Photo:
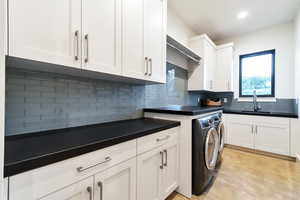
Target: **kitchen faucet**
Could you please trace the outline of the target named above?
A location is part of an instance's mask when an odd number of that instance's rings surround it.
[[[258,102],[257,103],[257,99],[256,90],[253,90],[253,110],[256,112],[260,110],[261,110],[261,108]]]

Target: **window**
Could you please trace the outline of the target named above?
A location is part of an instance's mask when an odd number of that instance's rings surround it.
[[[239,97],[249,97],[253,96],[253,91],[256,91],[257,96],[262,97],[275,97],[275,87],[274,89],[275,83],[275,50],[270,50],[264,51],[245,55],[240,55],[240,61],[239,84]]]

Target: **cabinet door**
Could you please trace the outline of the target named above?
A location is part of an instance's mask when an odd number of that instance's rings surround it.
[[[161,186],[162,188],[163,159],[163,154],[162,150],[159,148],[157,149],[156,149],[138,156],[137,167],[137,199],[140,200],[158,200],[162,199],[161,196],[162,191]]]
[[[178,186],[179,172],[178,167],[179,155],[179,151],[177,142],[175,143],[166,144],[163,151],[164,155],[164,160],[163,179],[163,192],[162,190],[163,199],[167,198]]]
[[[81,68],[81,51],[80,53],[81,42],[80,38],[81,32],[81,0],[29,0],[25,1],[13,0],[9,0],[9,55],[11,56],[51,63]]]
[[[214,90],[217,91],[231,91],[232,89],[232,83],[233,63],[233,50],[232,46],[228,46],[230,47],[227,47],[220,49],[217,50],[217,61],[215,77],[215,86]]]
[[[254,148],[254,139],[253,128],[252,124],[250,124],[240,121],[242,122],[232,122],[228,121],[227,126],[228,124],[227,131],[228,129],[228,134],[227,139],[228,137],[228,144],[244,147],[250,148]]]
[[[289,126],[280,125],[276,124],[260,124],[262,125],[258,125],[254,128],[256,128],[255,133],[256,133],[255,138],[255,149],[283,155],[290,155],[289,144],[290,139]]]
[[[145,0],[145,5],[144,9],[145,9],[144,15],[145,23],[144,21],[145,31],[145,54],[149,59],[149,71],[148,75],[150,80],[161,82],[166,82],[165,78],[166,72],[166,14],[167,0]]]
[[[205,89],[208,90],[213,90],[214,88],[214,78],[215,74],[216,56],[216,51],[214,47],[207,41],[205,41],[204,44],[204,67]]]
[[[138,79],[146,79],[149,78],[145,75],[146,71],[146,62],[144,54],[144,0],[123,0],[123,8],[122,31],[122,65],[123,75],[126,76]]]
[[[63,189],[48,195],[39,199],[40,200],[92,200],[93,198],[93,177],[86,179],[74,184],[67,187]],[[19,198],[22,199],[22,197]]]
[[[82,23],[83,31],[83,67],[84,69],[107,73],[112,74],[120,74],[121,72],[121,4],[121,0],[112,0],[108,1],[104,0],[90,0],[82,2],[83,10],[83,25]]]
[[[100,199],[101,200],[135,200],[136,198],[136,158],[131,159],[125,162],[96,175],[95,176],[95,188],[94,199],[96,200]]]

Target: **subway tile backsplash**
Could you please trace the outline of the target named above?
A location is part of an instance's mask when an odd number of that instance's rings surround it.
[[[139,118],[143,116],[142,109],[145,107],[153,107],[162,106],[170,104],[196,104],[195,97],[187,92],[187,71],[168,63],[167,72],[167,84],[151,85],[137,85],[83,78],[74,77],[67,75],[16,69],[12,68],[7,68],[6,103],[6,135],[22,134],[26,133],[85,125],[127,119]]]
[[[9,135],[61,128],[71,127],[104,122],[141,117],[143,108],[145,103],[145,90],[144,86],[133,85],[121,83],[79,78],[68,76],[49,73],[14,70],[8,70],[7,75],[6,104],[6,134]]]
[[[16,69],[11,67],[7,68],[6,101],[6,135],[26,134],[27,133],[63,128],[128,119],[139,118],[143,116],[143,107],[158,107],[168,105],[197,105],[197,99],[224,97],[224,93],[213,93],[205,91],[191,92],[187,92],[188,76],[188,71],[171,64],[167,64],[167,84],[145,85],[139,85],[84,78],[80,78],[67,75]],[[269,110],[281,112],[293,112],[297,107],[295,99],[277,99],[276,103],[261,103],[263,110]],[[248,102],[238,102],[230,96],[229,102],[225,104],[225,108],[230,109],[242,109],[251,108],[252,103]]]

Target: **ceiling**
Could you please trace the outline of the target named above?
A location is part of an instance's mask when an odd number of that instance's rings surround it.
[[[171,9],[188,25],[198,34],[206,33],[214,40],[220,40],[247,33],[266,27],[277,24],[285,23],[291,21],[296,15],[297,11],[300,6],[300,0],[169,0],[168,3]],[[241,20],[237,19],[237,15],[242,11],[246,11],[250,14],[245,19]]]

